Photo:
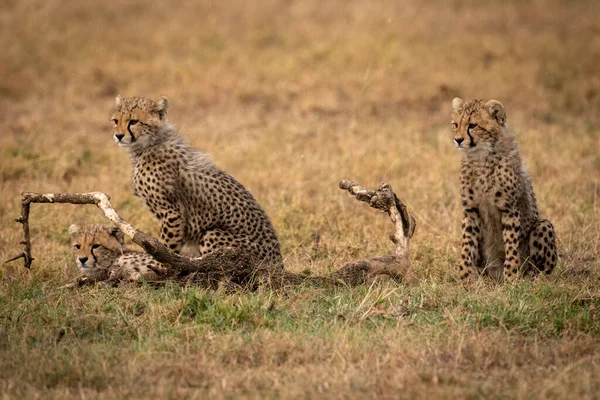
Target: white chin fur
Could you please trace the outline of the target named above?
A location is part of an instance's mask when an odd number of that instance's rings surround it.
[[[125,147],[129,145],[130,143],[123,142],[123,140],[118,140],[113,134],[113,139],[117,145],[118,144],[121,147]]]
[[[81,268],[79,269],[81,274],[87,275],[93,272],[94,270],[94,268]]]
[[[79,260],[77,260],[76,263],[77,266],[82,273],[90,272],[90,271],[94,269],[94,266],[90,265],[87,263],[84,265],[83,266]]]

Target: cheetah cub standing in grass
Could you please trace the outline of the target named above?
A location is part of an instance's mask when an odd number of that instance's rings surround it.
[[[73,254],[77,266],[81,273],[91,278],[95,281],[130,282],[138,281],[142,278],[150,280],[165,272],[164,266],[148,254],[137,252],[123,248],[124,240],[123,234],[117,227],[99,224],[88,224],[82,225],[72,224],[69,229]]]
[[[197,245],[201,256],[223,247],[232,247],[246,250],[260,263],[277,267],[283,267],[278,239],[270,220],[253,196],[235,179],[215,166],[207,155],[193,150],[179,135],[167,119],[168,100],[164,97],[154,101],[138,97],[124,98],[118,96],[112,117],[114,141],[129,152],[133,168],[133,193],[142,197],[149,208],[161,222],[161,241],[172,251],[179,252],[184,244]]]
[[[517,278],[519,272],[535,274],[541,272],[550,275],[557,262],[554,228],[549,221],[539,219],[538,210],[530,176],[521,160],[517,143],[506,122],[506,113],[502,104],[494,99],[489,101],[475,100],[464,102],[456,97],[452,102],[452,124],[454,132],[454,142],[463,155],[461,167],[461,197],[463,209],[460,278],[466,282],[478,272],[486,272],[497,279],[509,282]]]

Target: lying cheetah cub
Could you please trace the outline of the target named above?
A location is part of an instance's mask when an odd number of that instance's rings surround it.
[[[114,141],[129,152],[133,168],[133,186],[134,194],[142,197],[149,208],[161,222],[161,241],[173,251],[179,252],[184,244],[198,245],[200,255],[208,254],[218,248],[227,247],[242,248],[252,254],[257,261],[282,268],[282,260],[278,239],[270,220],[253,196],[235,179],[215,166],[207,155],[193,150],[179,135],[167,119],[168,100],[164,97],[154,101],[138,97],[124,98],[118,96],[112,117]]]
[[[464,102],[456,97],[452,102],[452,122],[455,144],[463,154],[460,177],[461,181],[461,197],[463,209],[460,277],[464,281],[475,275],[475,271],[488,273],[497,279],[510,282],[517,278],[519,271],[523,273],[551,273],[557,262],[554,228],[549,221],[539,219],[538,210],[530,176],[521,160],[517,143],[506,121],[506,113],[502,104],[494,99],[489,101],[475,100]]]
[[[91,277],[96,281],[138,281],[142,278],[149,280],[156,279],[158,274],[154,271],[164,272],[162,265],[148,254],[128,250],[123,248],[124,240],[123,233],[117,228],[109,225],[93,224],[80,225],[72,224],[69,229],[73,254],[77,266],[82,274]]]

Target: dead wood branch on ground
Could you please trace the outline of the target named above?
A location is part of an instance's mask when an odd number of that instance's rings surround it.
[[[110,220],[135,243],[139,245],[149,254],[160,262],[168,265],[182,272],[213,272],[216,268],[221,269],[226,267],[228,263],[236,263],[236,268],[231,272],[235,274],[238,265],[246,265],[250,262],[249,257],[231,249],[225,249],[219,253],[219,257],[211,257],[200,263],[189,258],[171,252],[157,239],[143,232],[138,230],[126,221],[115,211],[110,202],[109,196],[101,192],[79,193],[41,193],[23,192],[22,197],[23,211],[17,222],[23,224],[24,239],[21,243],[24,247],[24,251],[7,261],[13,261],[20,258],[25,258],[25,267],[30,268],[32,259],[29,226],[29,209],[31,203],[57,203],[80,204],[93,204],[102,210],[105,216]]]
[[[395,255],[378,257],[345,265],[333,274],[334,278],[338,277],[353,281],[361,279],[368,280],[378,275],[387,275],[397,281],[403,280],[408,281],[415,280],[412,271],[410,257],[410,242],[416,227],[416,221],[405,205],[396,195],[389,184],[385,183],[376,190],[369,190],[349,180],[343,180],[338,184],[341,189],[346,190],[360,201],[366,202],[372,207],[388,214],[395,225],[395,232],[389,237],[395,245]]]
[[[387,275],[398,281],[407,278],[410,271],[409,242],[415,228],[415,221],[404,205],[396,196],[389,185],[384,184],[377,190],[367,190],[349,181],[340,181],[340,187],[347,190],[361,201],[368,202],[371,206],[389,214],[396,227],[392,240],[396,245],[396,255],[373,258],[346,265],[328,277],[299,275],[277,267],[260,264],[242,249],[224,248],[199,258],[190,258],[172,252],[157,239],[135,228],[121,217],[112,206],[108,195],[101,192],[77,193],[42,193],[22,192],[22,214],[16,221],[23,225],[23,239],[20,243],[25,247],[22,252],[11,258],[7,262],[23,258],[25,267],[30,268],[33,260],[29,227],[29,215],[31,203],[93,204],[102,210],[105,216],[115,224],[129,238],[166,267],[167,271],[162,277],[167,281],[187,282],[207,287],[215,287],[218,282],[223,281],[245,288],[254,288],[265,285],[271,288],[277,288],[307,284],[311,286],[325,287],[339,285],[355,286],[363,283],[377,275]],[[83,281],[94,283],[101,280],[89,277]]]
[[[231,284],[247,288],[266,284],[274,288],[279,288],[285,286],[303,284],[304,276],[266,265],[262,265],[241,249],[229,248],[224,248],[200,258],[189,258],[172,252],[157,239],[143,232],[138,230],[120,216],[112,206],[107,194],[100,192],[78,193],[42,193],[22,192],[22,214],[16,221],[22,224],[24,239],[20,242],[24,247],[22,252],[6,261],[8,262],[23,258],[25,267],[30,268],[32,261],[29,221],[30,203],[41,203],[93,204],[102,210],[105,216],[110,220],[135,243],[141,246],[145,251],[167,267],[167,273],[162,277],[167,281],[188,282],[202,286],[214,286],[220,281],[225,280]],[[103,278],[93,277],[86,277],[79,284],[87,284],[99,282]],[[316,279],[312,278],[308,280],[325,284],[329,282],[328,278]]]

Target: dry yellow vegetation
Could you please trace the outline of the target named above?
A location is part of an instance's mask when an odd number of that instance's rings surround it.
[[[0,263],[17,251],[21,232],[14,220],[20,213],[20,192],[104,191],[122,216],[144,231],[156,233],[159,224],[131,193],[129,156],[113,142],[108,117],[116,95],[170,98],[169,117],[196,148],[212,154],[216,164],[244,183],[271,216],[281,242],[287,269],[325,273],[349,261],[391,252],[390,222],[336,188],[340,178],[351,179],[371,188],[388,181],[417,217],[417,230],[411,245],[419,285],[398,285],[386,281],[369,287],[325,291],[305,288],[283,293],[222,294],[187,287],[60,290],[78,272],[70,257],[67,228],[74,222],[103,222],[101,213],[92,206],[34,205],[31,210],[34,265],[30,272],[13,262],[0,268],[0,398],[200,398],[211,397],[444,398],[597,398],[600,388],[599,244],[600,235],[600,3],[594,1],[428,1],[310,0],[125,2],[115,1],[4,0],[0,8]],[[541,214],[553,222],[558,236],[560,263],[550,279],[500,286],[484,281],[466,293],[457,281],[457,257],[460,241],[459,154],[453,146],[449,117],[454,96],[500,100],[504,104],[532,176]],[[313,232],[320,232],[320,247],[314,248]]]

